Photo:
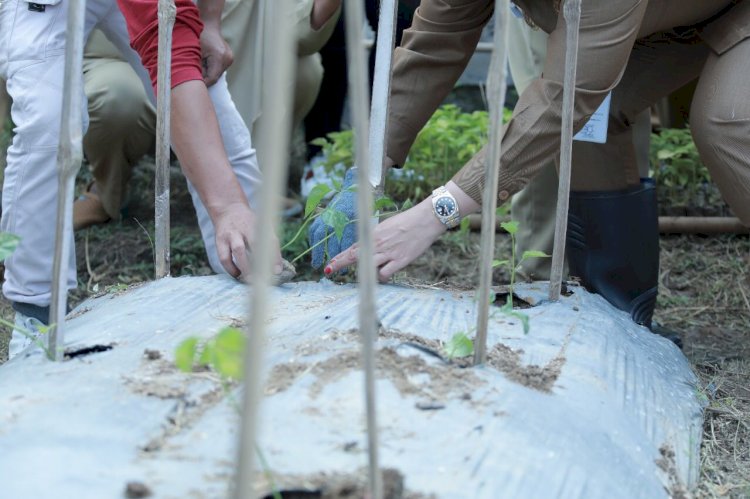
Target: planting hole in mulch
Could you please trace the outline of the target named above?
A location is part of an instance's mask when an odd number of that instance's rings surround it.
[[[78,348],[79,349],[66,350],[64,354],[64,360],[70,360],[74,358],[82,357],[111,350],[114,348],[114,345],[91,345],[93,346]]]

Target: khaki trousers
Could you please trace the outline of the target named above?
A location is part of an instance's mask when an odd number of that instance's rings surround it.
[[[511,198],[511,217],[519,223],[519,230],[516,236],[516,250],[519,255],[526,250],[540,250],[552,255],[554,238],[558,183],[558,179],[554,161],[551,161],[518,193]],[[546,57],[548,35],[539,29],[533,29],[523,20],[514,18],[509,21],[509,36],[508,57],[512,77],[519,94],[524,92],[531,82],[542,74],[543,64]],[[633,128],[633,138],[640,177],[647,177],[649,168],[649,152],[651,128],[649,111],[647,111],[640,114]],[[551,266],[550,259],[528,259],[522,266],[521,271],[525,277],[536,280],[548,280]],[[567,274],[567,267],[563,273]]]
[[[262,95],[263,40],[262,23],[263,16],[262,3],[255,0],[227,0],[222,15],[222,34],[234,52],[234,62],[227,71],[227,79],[230,91],[243,119],[252,131],[256,120],[260,118],[260,106]],[[295,29],[297,36],[297,55],[296,78],[294,82],[294,97],[292,127],[298,126],[313,106],[319,92],[323,77],[323,68],[318,51],[329,37],[338,18],[337,14],[320,30],[313,32],[309,26],[309,14],[312,8],[312,0],[297,0],[295,9],[308,15],[298,14],[299,19],[296,25],[291,25],[288,29]]]
[[[83,140],[84,153],[89,162],[104,209],[112,219],[118,220],[133,168],[142,157],[154,148],[156,115],[142,82],[129,64],[120,59],[119,53],[100,32],[94,31],[87,45],[83,68],[85,92],[88,100],[89,126]]]

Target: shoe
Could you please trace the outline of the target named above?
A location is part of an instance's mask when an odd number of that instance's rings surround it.
[[[334,178],[340,184],[342,183],[346,167],[341,163],[336,164],[330,172],[326,167],[326,157],[323,153],[319,153],[308,162],[303,169],[300,188],[300,192],[303,199],[307,199],[312,190],[319,184],[327,184],[331,190],[335,190]],[[330,193],[327,197],[333,196]]]
[[[99,195],[93,190],[94,184],[92,181],[87,187],[83,194],[74,202],[73,211],[73,226],[74,230],[80,230],[91,226],[108,222],[111,218],[104,208]]]
[[[42,335],[46,333],[47,327],[43,322],[36,318],[28,316],[20,312],[15,312],[15,321],[8,348],[8,359],[9,361],[27,349],[35,345],[40,346],[39,343],[44,341]]]
[[[579,277],[584,287],[599,294],[615,307],[629,313],[635,322],[650,328],[658,291],[659,261],[659,238],[656,193],[653,181],[647,179],[641,182],[641,186],[623,191],[597,192],[572,192],[570,198],[569,222],[567,237],[567,255],[570,275]]]

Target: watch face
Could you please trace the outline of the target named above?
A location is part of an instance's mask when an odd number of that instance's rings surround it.
[[[457,209],[455,201],[451,198],[446,196],[437,199],[435,203],[435,211],[439,217],[448,217],[454,214]]]

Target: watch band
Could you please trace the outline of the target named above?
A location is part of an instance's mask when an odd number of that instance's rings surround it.
[[[460,222],[460,215],[457,201],[453,195],[449,192],[445,186],[441,186],[433,190],[432,197],[433,212],[440,222],[444,224],[449,229],[458,226]],[[438,201],[442,198],[447,198],[451,200],[455,208],[453,212],[448,215],[440,215],[437,210]]]

